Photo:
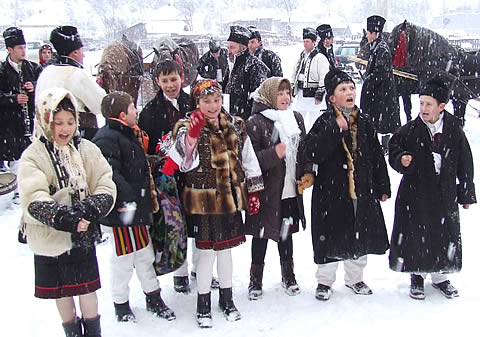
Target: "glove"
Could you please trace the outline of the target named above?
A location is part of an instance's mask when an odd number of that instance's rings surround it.
[[[172,176],[176,170],[180,169],[179,168],[178,164],[175,162],[169,157],[167,157],[167,159],[165,163],[162,168],[162,170],[165,175]]]
[[[260,208],[260,201],[258,196],[258,192],[254,192],[249,194],[248,207],[248,213],[249,215],[253,215],[258,213]]]
[[[202,127],[205,125],[205,117],[203,113],[198,109],[193,112],[193,113],[190,117],[190,127],[188,133],[190,137],[195,138],[199,138]]]
[[[307,173],[302,176],[300,181],[297,181],[298,188],[298,192],[299,194],[303,194],[303,191],[308,188],[312,186],[314,182],[314,177],[312,173]]]

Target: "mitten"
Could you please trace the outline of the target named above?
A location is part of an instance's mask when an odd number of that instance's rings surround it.
[[[172,176],[176,170],[180,169],[179,168],[178,164],[169,157],[167,157],[167,159],[165,163],[162,168],[162,170],[165,175]]]
[[[190,127],[188,133],[190,137],[194,138],[198,138],[200,135],[201,130],[205,123],[205,117],[203,113],[198,109],[192,113],[192,114],[190,118]]]
[[[253,215],[258,213],[260,208],[260,201],[258,196],[258,192],[254,192],[249,194],[248,207],[248,213],[249,215]]]

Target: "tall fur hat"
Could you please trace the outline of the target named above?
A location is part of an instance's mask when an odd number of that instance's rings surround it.
[[[419,94],[421,96],[423,95],[430,96],[436,99],[438,103],[447,103],[449,99],[449,89],[446,85],[442,79],[434,78],[427,81],[421,88]]]
[[[320,39],[320,40],[329,39],[333,37],[334,37],[333,31],[331,26],[328,24],[320,24],[316,29],[318,35]]]
[[[367,31],[381,33],[383,30],[386,20],[386,19],[378,15],[373,15],[367,18]]]
[[[5,40],[5,45],[12,48],[16,46],[17,45],[24,45],[26,44],[22,30],[16,27],[9,27],[3,32],[3,36]]]
[[[334,94],[335,88],[340,84],[344,82],[350,82],[354,84],[355,86],[355,83],[351,77],[346,73],[336,68],[334,68],[328,72],[325,76],[324,80],[325,88],[327,94],[327,98]]]
[[[249,39],[258,39],[256,40],[261,41],[261,35],[258,29],[254,26],[248,26],[248,30],[249,29],[251,33],[251,38]]]
[[[68,55],[72,52],[84,46],[79,34],[77,28],[73,26],[57,26],[51,33],[50,37],[50,41],[53,45],[57,52],[61,55]]]
[[[221,45],[219,41],[215,40],[212,37],[209,42],[209,48],[210,52],[215,53],[219,51],[221,47]]]
[[[230,41],[239,43],[245,46],[248,46],[248,43],[251,38],[251,32],[246,27],[239,25],[233,25],[231,26],[230,27],[230,35],[227,41]]]
[[[311,39],[312,41],[316,41],[317,37],[317,33],[316,30],[310,27],[307,27],[303,29],[303,39]]]

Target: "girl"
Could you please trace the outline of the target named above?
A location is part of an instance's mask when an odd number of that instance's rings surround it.
[[[34,140],[22,155],[19,171],[19,189],[24,216],[27,240],[34,251],[35,283],[35,297],[55,299],[66,336],[101,336],[100,319],[95,291],[100,288],[100,282],[94,242],[99,236],[99,230],[95,221],[108,213],[114,202],[116,195],[116,188],[112,180],[112,170],[98,148],[90,142],[79,138],[77,130],[78,120],[76,100],[69,91],[59,88],[51,88],[40,94],[37,105]],[[42,243],[32,233],[38,233],[46,227],[53,233],[50,238]],[[54,239],[66,235],[69,239],[69,245],[60,247]],[[78,296],[83,319],[77,317],[73,296]],[[61,191],[69,191],[63,203],[55,201]]]
[[[192,97],[197,108],[190,116],[188,120],[178,121],[173,134],[175,141],[170,152],[171,157],[179,166],[182,174],[181,198],[187,217],[187,223],[192,236],[196,238],[196,246],[199,250],[197,273],[198,298],[197,305],[197,322],[200,327],[212,327],[210,287],[214,261],[216,257],[220,289],[219,305],[228,321],[240,320],[240,314],[234,304],[232,296],[232,265],[231,248],[245,242],[245,234],[241,211],[247,208],[247,199],[249,213],[258,212],[259,207],[258,192],[263,189],[263,182],[259,165],[242,119],[229,115],[222,107],[222,89],[215,80],[201,80],[194,87]]]
[[[263,82],[255,94],[253,106],[253,117],[247,121],[247,132],[250,137],[262,170],[265,189],[260,194],[260,203],[269,207],[262,207],[259,213],[246,218],[246,232],[253,236],[252,243],[252,262],[250,272],[249,299],[254,300],[262,297],[262,282],[265,256],[269,239],[277,241],[280,258],[282,278],[282,285],[288,295],[296,295],[300,293],[300,289],[296,281],[293,269],[293,252],[292,233],[298,232],[300,220],[305,228],[305,222],[302,193],[304,188],[310,187],[313,182],[312,165],[304,165],[303,151],[298,151],[300,143],[306,134],[302,116],[298,113],[293,111],[290,106],[292,89],[288,78],[272,77]]]

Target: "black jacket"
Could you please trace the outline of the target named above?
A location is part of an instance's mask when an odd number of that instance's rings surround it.
[[[369,115],[373,122],[378,133],[393,133],[400,125],[399,104],[392,67],[392,55],[386,42],[380,37],[368,45],[372,49],[364,77],[364,83],[362,87],[360,106],[363,112]]]
[[[229,74],[228,83],[227,83],[225,92],[230,94],[230,114],[240,117],[246,121],[251,114],[253,100],[248,97],[256,90],[264,80],[268,78],[269,69],[263,62],[256,57],[249,54],[249,50],[247,49],[236,56],[235,63],[232,70]]]
[[[206,79],[211,79],[216,80],[223,86],[224,86],[226,77],[228,72],[228,53],[225,48],[221,48],[218,61],[211,55],[210,51],[208,51],[199,59],[197,69],[200,76]],[[217,69],[220,69],[222,73],[222,80],[218,81],[217,78]]]
[[[0,63],[0,160],[18,160],[26,147],[31,143],[29,138],[24,136],[26,129],[25,117],[23,111],[23,107],[17,103],[17,97],[22,86],[19,75],[6,58],[6,60]],[[35,86],[37,80],[42,68],[36,63],[25,60],[22,63],[21,72],[22,70],[23,83],[30,82]],[[35,105],[35,91],[31,93],[25,90],[29,98],[27,105],[28,107],[28,121],[30,125],[29,131],[32,132],[33,128]]]
[[[389,143],[389,161],[391,166],[403,176],[399,186],[396,200],[394,224],[391,239],[390,268],[397,271],[408,272],[440,272],[459,271],[462,266],[462,246],[460,232],[460,224],[458,204],[476,204],[475,188],[473,180],[473,160],[469,144],[462,129],[461,121],[444,110],[443,125],[440,141],[441,168],[439,176],[435,172],[430,132],[420,116],[403,126],[394,134]],[[406,168],[401,165],[401,156],[411,154],[413,158],[410,166]]]
[[[258,58],[268,67],[270,71],[269,73],[269,77],[283,77],[283,73],[281,63],[281,59],[277,54],[270,50],[265,49],[261,46],[255,50],[254,56]]]
[[[191,110],[190,107],[190,96],[181,89],[179,97],[177,100],[179,107],[179,112],[164,96],[163,92],[160,88],[156,95],[143,109],[140,114],[138,124],[140,128],[148,134],[149,140],[148,154],[155,154],[155,150],[158,143],[164,135],[173,130],[174,125],[179,119],[184,118],[186,113]]]
[[[318,169],[313,188],[311,214],[312,238],[315,263],[320,264],[341,260],[352,259],[368,254],[384,254],[389,246],[385,223],[379,200],[383,194],[390,196],[390,183],[384,155],[371,122],[359,110],[356,124],[357,140],[357,151],[352,154],[354,161],[354,181],[357,200],[356,215],[354,211],[354,203],[349,192],[349,180],[347,174],[347,156],[342,143],[343,137],[351,153],[352,147],[351,124],[348,131],[342,132],[338,126],[333,110],[330,105],[328,110],[318,118],[305,139],[305,152],[308,158],[318,165]]]
[[[117,187],[117,196],[114,208],[106,218],[105,225],[115,227],[137,225],[150,225],[153,223],[152,208],[152,203],[150,189],[150,179],[149,170],[144,150],[142,146],[136,137],[132,129],[116,120],[107,119],[105,126],[99,129],[92,141],[99,147],[102,153],[112,167],[113,173],[113,180]],[[125,221],[125,214],[117,210],[132,202],[136,202],[136,210],[132,219],[129,223]]]

